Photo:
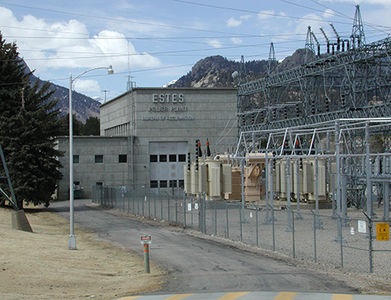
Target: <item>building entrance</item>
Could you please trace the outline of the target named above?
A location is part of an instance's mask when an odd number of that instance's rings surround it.
[[[183,187],[184,183],[184,171],[183,171],[188,151],[188,142],[149,142],[150,166],[150,188],[170,188]]]

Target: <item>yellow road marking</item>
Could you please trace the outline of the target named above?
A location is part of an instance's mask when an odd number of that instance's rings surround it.
[[[278,293],[278,295],[274,297],[274,300],[290,300],[294,299],[294,297],[298,294],[295,292],[282,292]]]
[[[250,292],[230,292],[232,293],[228,293],[223,296],[218,299],[220,300],[234,300],[239,298],[240,297],[247,295]]]
[[[345,294],[333,294],[332,299],[333,300],[351,300],[353,299],[353,295]]]
[[[186,298],[187,297],[193,295],[191,294],[176,294],[178,295],[173,295],[165,299],[168,300],[181,300]]]

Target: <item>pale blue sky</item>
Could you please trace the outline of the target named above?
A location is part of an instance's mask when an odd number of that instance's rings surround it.
[[[246,60],[268,59],[270,43],[274,44],[277,59],[282,59],[305,45],[307,27],[311,26],[320,43],[325,45],[325,39],[318,28],[323,27],[330,40],[336,40],[329,23],[333,24],[340,36],[347,38],[351,35],[356,3],[360,5],[367,42],[371,42],[387,37],[391,30],[391,0],[269,0],[218,1],[214,0],[145,0],[141,1],[121,0],[66,0],[37,0],[33,1],[21,0],[0,1],[0,28],[6,41],[16,41],[21,55],[40,78],[68,87],[70,73],[74,77],[86,70],[97,67],[112,65],[115,71],[115,75],[105,76],[102,70],[89,72],[75,82],[75,89],[91,97],[114,98],[125,91],[129,74],[139,87],[159,87],[188,73],[197,61],[210,55],[221,55],[232,60],[240,60],[242,54]]]

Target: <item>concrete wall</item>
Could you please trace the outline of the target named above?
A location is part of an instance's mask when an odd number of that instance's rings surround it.
[[[126,185],[143,186],[149,187],[152,173],[156,171],[162,172],[163,165],[159,166],[154,165],[155,169],[151,169],[150,158],[150,145],[158,143],[167,144],[167,142],[184,143],[188,145],[186,152],[190,152],[193,160],[195,156],[195,140],[200,139],[202,146],[202,150],[206,153],[206,139],[209,140],[212,155],[232,151],[237,143],[237,123],[236,112],[237,106],[236,89],[219,89],[186,88],[180,89],[158,88],[136,88],[102,105],[100,111],[101,137],[74,137],[74,155],[79,155],[79,163],[74,163],[74,181],[79,182],[82,189],[81,197],[91,197],[92,186],[98,183],[114,186]],[[69,145],[67,137],[58,138],[58,148],[65,153],[59,160],[64,167],[62,171],[64,178],[59,182],[58,195],[59,200],[69,199]],[[127,163],[118,163],[119,154],[127,154]],[[103,163],[95,163],[95,155],[103,155]],[[177,163],[177,169],[182,166]]]
[[[131,137],[74,137],[73,142],[73,154],[79,156],[79,163],[75,160],[73,165],[74,175],[74,182],[80,182],[81,192],[81,197],[90,199],[91,195],[92,186],[101,183],[105,185],[129,185],[132,180],[131,175],[132,164],[131,163]],[[68,137],[60,137],[58,140],[58,149],[64,152],[64,156],[59,159],[63,167],[62,170],[63,178],[59,183],[57,195],[59,200],[64,200],[69,199],[69,142]],[[119,163],[119,154],[127,154],[127,163]],[[95,155],[103,155],[103,163],[95,163]]]
[[[236,89],[225,89],[213,88],[209,89],[195,88],[172,89],[166,88],[136,88],[129,92],[124,94],[101,106],[101,135],[113,134],[113,130],[109,133],[106,129],[118,126],[126,122],[130,122],[135,137],[134,152],[134,172],[136,185],[148,185],[150,172],[149,165],[149,142],[187,142],[189,146],[188,152],[195,154],[195,140],[200,138],[204,152],[205,150],[206,139],[208,139],[213,154],[231,151],[237,142],[237,121],[236,116],[237,104]],[[127,116],[123,115],[126,110]]]

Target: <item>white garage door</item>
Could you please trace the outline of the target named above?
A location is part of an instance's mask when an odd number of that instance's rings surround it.
[[[183,187],[184,179],[183,167],[187,162],[188,145],[187,142],[150,142],[149,146],[150,166],[150,188],[164,188]]]

